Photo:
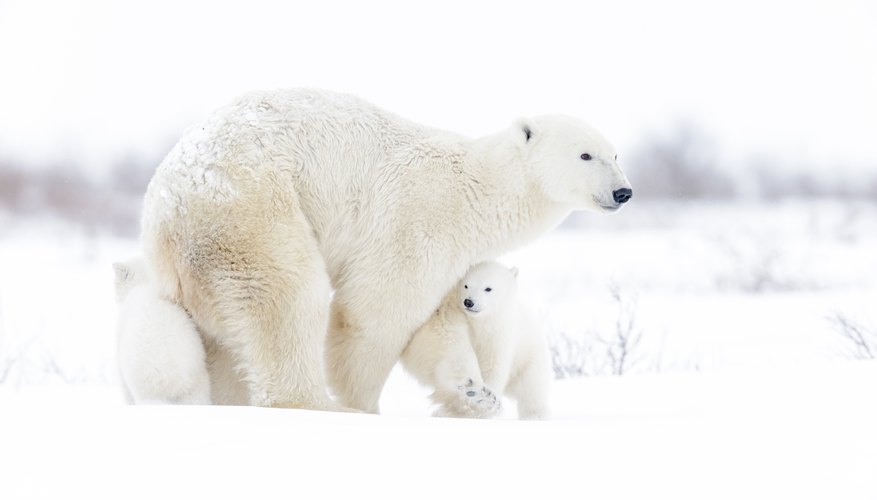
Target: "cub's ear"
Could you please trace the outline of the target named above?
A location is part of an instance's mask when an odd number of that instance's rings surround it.
[[[515,123],[515,132],[519,138],[522,144],[527,144],[531,143],[534,137],[534,128],[531,121],[525,118],[519,118]]]
[[[129,279],[131,275],[131,270],[129,266],[120,262],[116,262],[112,264],[114,270],[116,282],[119,283],[123,283]]]
[[[515,279],[517,279],[519,274],[519,270],[517,267],[513,267],[509,269]]]

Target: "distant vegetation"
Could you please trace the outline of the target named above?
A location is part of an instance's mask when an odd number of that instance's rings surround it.
[[[53,216],[81,226],[87,231],[103,231],[122,236],[136,236],[139,232],[139,217],[142,198],[149,180],[158,162],[144,162],[131,159],[117,163],[107,178],[97,179],[88,176],[80,169],[68,166],[54,166],[29,168],[0,160],[0,212],[4,211],[21,216]]]
[[[632,182],[636,199],[709,200],[728,200],[744,197],[751,199],[768,199],[824,197],[839,197],[877,200],[877,165],[866,175],[852,179],[840,173],[834,178],[804,166],[797,170],[779,167],[769,160],[742,160],[740,165],[723,165],[716,142],[696,124],[681,122],[664,133],[646,136],[635,151],[622,152],[621,162]],[[160,161],[161,151],[153,158],[130,157],[117,162],[105,178],[97,179],[85,175],[83,170],[70,165],[44,166],[36,168],[13,161],[0,159],[0,210],[16,215],[45,215],[56,216],[82,226],[86,231],[106,231],[123,236],[133,236],[139,233],[139,214],[142,197],[152,173]],[[829,169],[832,173],[844,171],[843,164]]]
[[[722,160],[717,142],[698,125],[682,121],[667,132],[646,137],[639,148],[630,155],[623,164],[634,186],[635,197],[686,200],[724,200],[742,197],[769,200],[788,198],[867,198],[877,201],[877,162],[864,175],[861,169],[851,169],[849,165],[839,164],[830,165],[826,168],[815,168],[811,165],[782,165],[782,158],[756,158],[736,156],[733,164],[727,164],[730,160]],[[856,172],[862,177],[851,178],[852,171]]]

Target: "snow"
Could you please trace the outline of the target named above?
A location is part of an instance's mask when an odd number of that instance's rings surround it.
[[[877,283],[877,204],[791,202],[782,204],[634,204],[612,217],[583,216],[504,260],[521,268],[522,293],[550,334],[590,340],[612,333],[621,314],[633,317],[643,340],[625,376],[604,375],[557,380],[552,388],[553,418],[540,422],[516,421],[512,403],[501,419],[486,421],[431,418],[427,392],[397,369],[383,391],[382,416],[234,407],[123,406],[115,371],[114,304],[110,263],[136,253],[136,242],[78,230],[50,221],[3,219],[0,228],[0,498],[237,498],[280,497],[505,498],[877,498],[877,402],[874,397],[877,361],[847,359],[844,341],[828,317],[838,312],[875,331]]]
[[[38,404],[16,404],[4,410],[0,467],[5,498],[251,498],[304,497],[345,498],[377,496],[395,498],[570,498],[874,498],[877,463],[877,409],[862,388],[877,375],[874,365],[861,363],[818,374],[739,377],[687,374],[576,380],[557,383],[558,418],[543,422],[454,420],[390,415],[380,416],[253,408]]]

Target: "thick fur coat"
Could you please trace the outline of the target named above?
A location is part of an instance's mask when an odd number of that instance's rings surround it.
[[[449,290],[474,263],[490,259],[530,241],[556,226],[570,211],[581,207],[610,212],[621,205],[614,195],[630,186],[615,161],[615,151],[597,132],[573,118],[556,116],[525,119],[498,133],[474,139],[412,123],[353,96],[316,90],[288,90],[250,93],[188,131],[159,166],[145,195],[141,241],[163,297],[187,309],[203,334],[230,358],[248,389],[250,404],[325,409],[338,408],[326,391],[327,382],[341,405],[375,413],[384,382],[417,328],[427,320]]]
[[[126,399],[130,403],[211,404],[210,383],[205,364],[205,350],[195,324],[186,312],[177,305],[160,298],[154,286],[148,270],[141,259],[134,259],[114,264],[116,293],[119,308],[118,315],[117,359]]]

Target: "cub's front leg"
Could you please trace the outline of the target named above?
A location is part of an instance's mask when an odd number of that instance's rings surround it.
[[[439,309],[414,335],[401,357],[403,367],[421,383],[434,389],[430,399],[439,406],[434,415],[447,417],[489,418],[501,413],[501,401],[492,390],[485,386],[475,353],[470,342],[467,323],[461,313]]]
[[[469,378],[465,383],[458,385],[452,390],[445,389],[441,390],[437,389],[430,398],[440,407],[433,414],[437,417],[491,418],[502,412],[501,399],[482,383]]]

